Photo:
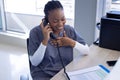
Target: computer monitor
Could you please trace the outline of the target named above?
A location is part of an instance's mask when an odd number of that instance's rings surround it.
[[[107,18],[111,18],[120,19],[120,11],[111,11],[107,12],[107,16],[106,14]]]
[[[99,46],[105,48],[116,50],[119,50],[120,52],[120,19],[111,18],[103,17],[102,16],[101,20],[100,35],[99,40],[100,38],[99,42]]]

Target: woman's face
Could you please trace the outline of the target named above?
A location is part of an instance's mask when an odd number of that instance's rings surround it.
[[[66,19],[64,15],[64,11],[61,9],[54,9],[56,10],[49,11],[48,20],[50,25],[53,30],[53,32],[58,32],[59,33],[62,29],[63,31],[64,25],[66,23]]]

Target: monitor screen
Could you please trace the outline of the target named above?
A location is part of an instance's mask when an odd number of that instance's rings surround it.
[[[101,20],[100,34],[100,38],[99,45],[101,47],[115,50],[119,50],[120,52],[120,19],[110,18],[102,17]]]

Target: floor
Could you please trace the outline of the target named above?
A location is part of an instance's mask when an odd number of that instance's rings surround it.
[[[31,80],[31,78],[29,72],[29,65],[28,60],[27,49],[25,48],[20,47],[12,45],[0,43],[0,80],[20,80],[20,76],[23,75],[27,75],[29,76],[29,80]]]

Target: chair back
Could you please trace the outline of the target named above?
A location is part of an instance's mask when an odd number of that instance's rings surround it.
[[[29,56],[29,38],[27,38],[27,49],[29,62],[30,71],[31,73],[31,64],[32,66]]]

